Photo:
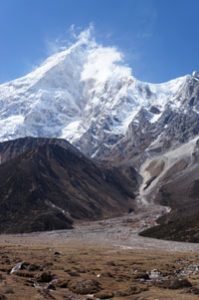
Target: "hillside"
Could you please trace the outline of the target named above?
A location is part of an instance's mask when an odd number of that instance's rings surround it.
[[[97,165],[65,141],[44,139],[34,139],[26,138],[19,141],[10,142],[5,145],[1,144],[1,157],[10,152],[15,153],[12,158],[0,165],[0,232],[12,233],[71,228],[74,220],[92,220],[116,216],[126,212],[134,206],[134,192],[136,185],[136,171],[134,174],[134,187],[129,185],[129,181],[117,170],[107,170]],[[16,144],[20,144],[20,150],[22,153],[16,156],[17,148]],[[6,150],[3,153],[4,146]]]

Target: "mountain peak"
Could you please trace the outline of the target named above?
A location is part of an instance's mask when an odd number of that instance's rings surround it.
[[[35,70],[23,77],[0,86],[0,142],[27,136],[38,137],[57,137],[66,139],[76,145],[84,152],[94,157],[101,151],[110,151],[127,133],[131,124],[139,123],[140,116],[144,113],[146,121],[150,124],[156,124],[160,120],[169,104],[173,111],[179,109],[181,103],[179,96],[186,84],[188,75],[162,84],[152,84],[139,81],[132,74],[131,68],[125,64],[123,55],[117,48],[104,46],[96,42],[88,29],[77,37],[75,42],[59,52],[54,54],[48,58]]]
[[[199,71],[193,71],[192,74],[193,77],[199,79]]]

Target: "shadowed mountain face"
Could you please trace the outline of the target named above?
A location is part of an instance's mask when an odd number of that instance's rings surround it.
[[[122,175],[118,169],[110,170],[104,169],[93,162],[84,156],[66,141],[53,139],[41,139],[25,138],[0,144],[0,152],[2,164],[0,166],[0,232],[12,233],[71,228],[74,220],[92,220],[120,215],[133,207],[134,203],[134,191],[137,185],[136,173],[132,168],[131,173],[131,180]]]

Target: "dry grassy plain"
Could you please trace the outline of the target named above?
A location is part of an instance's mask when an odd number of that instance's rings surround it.
[[[178,243],[139,237],[136,228],[138,220],[131,216],[77,226],[75,230],[22,235],[0,235],[0,299],[24,300],[35,299],[79,299],[150,300],[164,300],[168,299],[191,300],[199,299],[199,245],[195,244]],[[12,267],[21,262],[20,268],[11,274]]]

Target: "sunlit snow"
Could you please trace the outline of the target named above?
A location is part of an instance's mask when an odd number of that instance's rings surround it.
[[[132,74],[131,68],[125,64],[125,60],[122,53],[115,47],[106,47],[96,42],[89,29],[80,33],[75,42],[66,49],[49,57],[37,68],[27,75],[23,77],[7,83],[0,85],[0,141],[12,139],[24,136],[61,137],[73,142],[77,141],[95,124],[98,129],[105,132],[105,130],[111,134],[119,134],[124,135],[127,130],[129,125],[143,106],[147,109],[152,105],[158,106],[163,111],[166,104],[170,101],[174,107],[178,108],[180,104],[176,98],[176,94],[183,86],[187,80],[187,76],[182,77],[162,84],[151,84],[142,82],[136,79]],[[151,123],[156,122],[161,115],[151,115]],[[106,125],[107,129],[102,127]]]

